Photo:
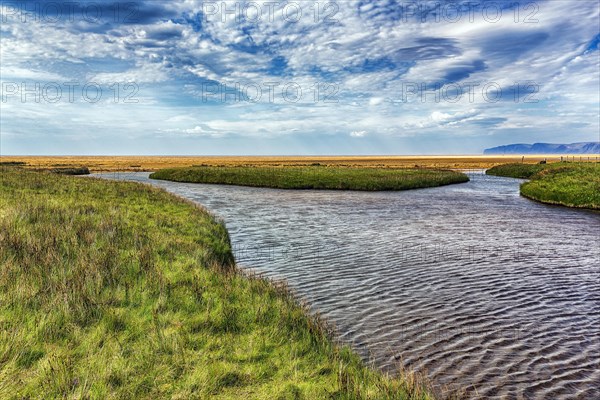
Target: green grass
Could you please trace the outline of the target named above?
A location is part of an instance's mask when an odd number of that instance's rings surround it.
[[[432,187],[457,183],[467,182],[470,178],[459,172],[447,170],[413,169],[352,168],[315,166],[270,168],[264,167],[221,167],[195,166],[197,167],[162,169],[150,175],[151,179],[157,179],[181,182],[237,185],[288,189],[320,189],[373,191],[382,190],[401,190]]]
[[[297,304],[287,287],[241,273],[234,264],[229,238],[224,224],[200,207],[158,189],[136,183],[108,181],[4,168],[0,176],[0,399],[44,398],[137,399],[426,399],[431,398],[421,380],[404,371],[395,380],[366,367],[355,353],[332,342],[330,329],[317,317],[309,317],[306,308]]]
[[[514,163],[512,164],[506,164],[495,166],[491,168],[486,170],[486,174],[489,175],[507,177],[523,179],[529,179],[534,175],[547,168],[554,164],[534,164]]]
[[[501,176],[529,179],[531,180],[522,184],[520,188],[521,195],[540,202],[578,208],[600,209],[600,163],[566,163],[562,162],[550,164],[508,164],[494,167],[486,171],[487,174]]]

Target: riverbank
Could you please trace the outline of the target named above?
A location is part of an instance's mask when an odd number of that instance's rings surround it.
[[[577,208],[600,209],[600,163],[561,163],[547,164],[510,164],[498,166],[487,170],[485,174],[525,179],[531,180],[520,185],[520,192],[523,196],[539,202]]]
[[[164,169],[151,174],[149,178],[179,182],[221,184],[286,189],[313,189],[373,191],[400,190],[433,187],[466,182],[470,179],[464,174],[456,171],[423,169],[353,168],[315,166],[270,168],[260,167],[214,167],[204,166],[199,167]]]
[[[0,337],[0,398],[72,397],[81,398],[205,398],[228,399],[249,398],[431,399],[423,383],[408,372],[393,380],[366,367],[353,352],[332,342],[330,329],[320,319],[309,317],[306,308],[298,305],[289,291],[283,286],[243,275],[235,266],[226,227],[205,210],[189,202],[147,185],[79,178],[4,168],[0,174]]]

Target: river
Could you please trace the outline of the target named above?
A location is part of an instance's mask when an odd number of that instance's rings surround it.
[[[468,183],[435,188],[396,192],[296,191],[217,185],[191,184],[149,180],[148,173],[101,174],[105,177],[150,183],[198,203],[224,219],[229,230],[238,264],[273,278],[286,280],[302,299],[336,326],[340,339],[350,344],[374,366],[391,373],[400,365],[425,373],[439,390],[464,389],[470,398],[501,399],[591,399],[600,397],[600,213],[539,204],[519,196],[519,180],[485,175],[476,171]]]

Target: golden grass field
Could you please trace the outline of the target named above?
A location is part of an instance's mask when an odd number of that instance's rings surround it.
[[[427,168],[474,169],[489,168],[496,165],[515,162],[536,163],[545,159],[549,162],[560,161],[562,157],[555,155],[526,155],[523,160],[521,156],[475,156],[468,156],[0,156],[0,162],[25,162],[27,168],[38,169],[47,169],[61,167],[74,167],[87,166],[92,172],[111,171],[153,171],[164,168],[187,167],[196,165],[215,166],[300,166],[318,163],[322,165],[357,167],[373,167],[406,168],[418,167]],[[582,156],[569,156],[569,160],[580,161],[600,161],[599,155],[586,155]]]

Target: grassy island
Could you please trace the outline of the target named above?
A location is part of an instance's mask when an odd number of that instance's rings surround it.
[[[571,163],[562,162],[549,164],[509,164],[497,166],[487,170],[485,174],[526,179],[530,179],[530,181],[523,183],[520,188],[521,195],[531,199],[545,203],[578,208],[600,209],[600,163]]]
[[[184,168],[175,168],[159,170],[149,176],[153,179],[167,180],[179,182],[221,184],[288,189],[319,189],[342,190],[380,191],[401,190],[434,187],[456,183],[468,182],[469,178],[464,174],[456,171],[412,168],[408,169],[327,167],[316,166],[268,168],[262,167],[223,167],[203,166]]]
[[[4,167],[0,174],[0,399],[49,398],[134,399],[393,399],[431,399],[422,382],[406,372],[394,380],[366,367],[356,354],[332,341],[328,327],[316,317],[310,317],[284,286],[242,274],[235,266],[226,226],[205,210],[189,202],[147,185],[28,171]]]

